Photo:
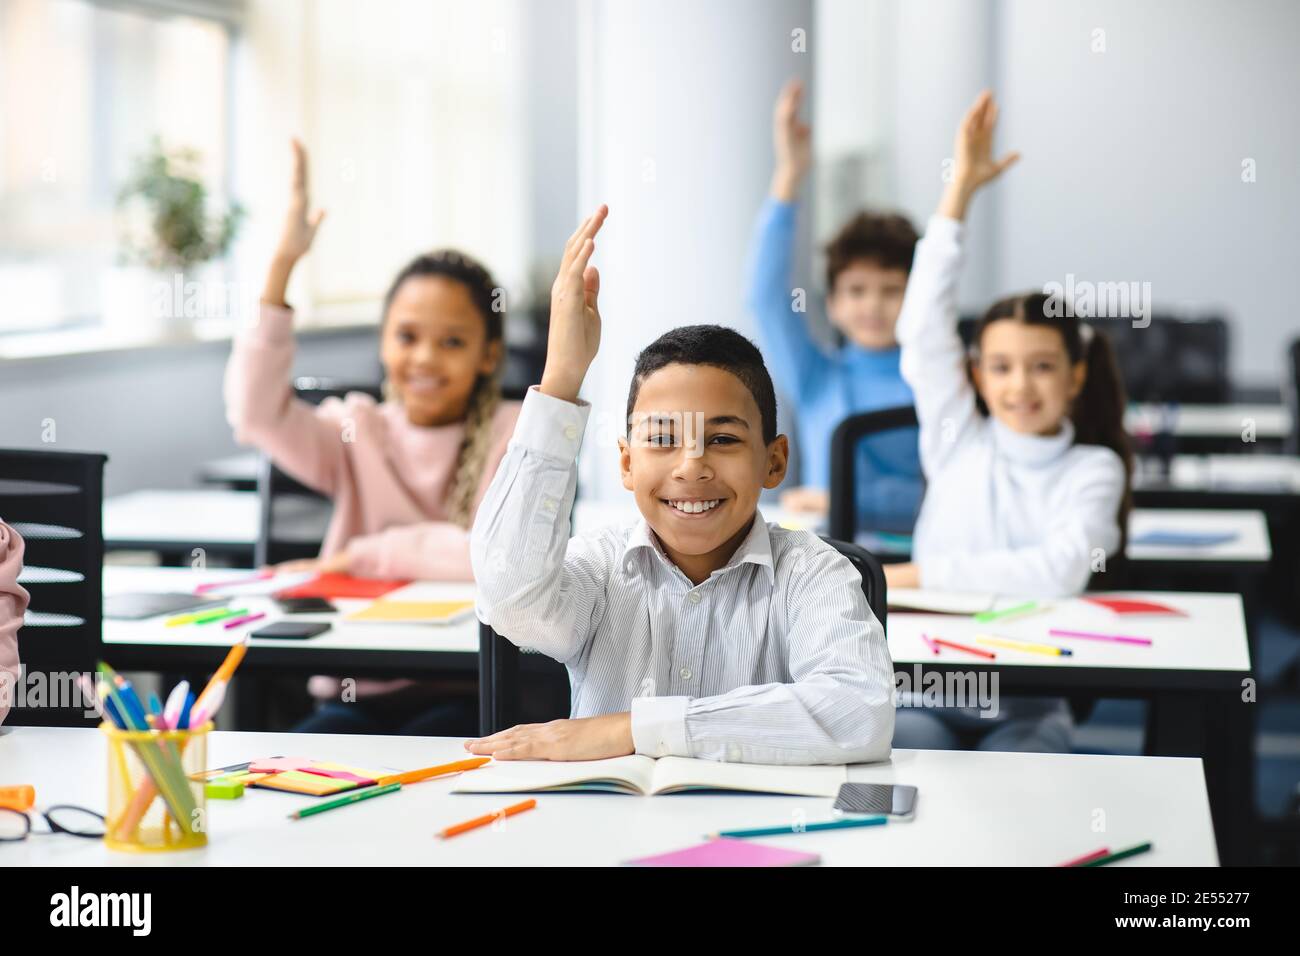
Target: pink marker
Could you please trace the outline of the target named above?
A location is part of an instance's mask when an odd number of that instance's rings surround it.
[[[225,623],[223,628],[229,629],[258,620],[266,616],[265,612],[258,612],[237,617]]]
[[[1121,635],[1112,635],[1090,632],[1051,628],[1048,633],[1054,636],[1094,640],[1141,645],[1152,645],[1153,641],[1147,638]]]
[[[194,594],[202,594],[210,591],[243,584],[252,583],[269,579],[276,573],[270,569],[265,569],[253,575],[229,580],[212,582],[199,585],[194,589]]]
[[[940,646],[924,633],[920,635],[922,641],[930,648],[934,655],[940,655]]]

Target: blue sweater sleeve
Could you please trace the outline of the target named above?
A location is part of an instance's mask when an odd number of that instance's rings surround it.
[[[753,236],[749,268],[748,307],[755,319],[764,356],[778,384],[788,393],[795,396],[801,395],[806,384],[826,359],[811,336],[807,323],[807,313],[794,311],[792,276],[797,204],[784,202],[769,197],[761,209]]]

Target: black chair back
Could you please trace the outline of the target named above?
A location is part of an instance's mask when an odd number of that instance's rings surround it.
[[[836,540],[853,541],[862,530],[910,533],[919,509],[924,483],[917,457],[915,475],[910,478],[900,475],[890,476],[888,480],[898,483],[905,493],[893,496],[890,514],[861,514],[860,502],[864,483],[869,484],[868,476],[859,475],[864,439],[906,429],[907,440],[914,445],[918,422],[915,409],[910,405],[851,415],[839,423],[831,438],[831,469],[829,535]]]
[[[103,454],[23,450],[0,450],[0,517],[23,537],[25,544],[24,567],[18,580],[31,597],[19,635],[19,655],[26,681],[7,718],[9,724],[45,726],[93,726],[96,722],[75,683],[77,675],[92,673],[101,656],[103,536],[102,529],[103,471],[107,458]]]
[[[1284,444],[1285,450],[1291,454],[1300,455],[1300,338],[1292,341],[1288,349],[1287,378],[1284,390],[1284,396],[1291,420],[1291,427]]]

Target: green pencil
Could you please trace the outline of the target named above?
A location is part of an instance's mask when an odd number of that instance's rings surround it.
[[[1080,864],[1081,867],[1092,867],[1101,866],[1150,851],[1154,845],[1150,842],[1146,842],[1108,855],[1097,859]]]
[[[1030,601],[1004,609],[980,612],[973,615],[973,619],[978,622],[986,622],[1024,613],[1034,610],[1038,605],[1038,601]]]
[[[743,838],[828,830],[846,829],[887,824],[887,817],[883,815],[848,818],[840,820],[799,825],[794,824],[781,826],[720,831],[713,837]]]
[[[248,614],[248,608],[241,609],[223,609],[207,612],[193,619],[189,623],[196,625],[206,624],[234,616]]]
[[[312,815],[355,803],[373,797],[396,791],[402,789],[402,784],[396,783],[377,787],[369,787],[355,791],[344,796],[321,804],[313,805],[295,812],[289,815],[291,819],[299,819]]]

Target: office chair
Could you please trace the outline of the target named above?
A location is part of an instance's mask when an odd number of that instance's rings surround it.
[[[917,449],[919,423],[913,406],[903,406],[850,415],[836,427],[831,440],[831,468],[829,534],[832,539],[854,541],[861,531],[873,531],[910,535],[920,506],[924,485]],[[875,495],[883,480],[895,487],[892,495]],[[898,447],[888,447],[872,438],[882,436]],[[915,468],[914,475],[896,474],[909,467]]]
[[[568,672],[563,665],[535,651],[522,649],[494,631],[489,625],[480,622],[479,686],[480,734],[485,736],[524,722],[539,722],[568,717],[570,713]],[[825,541],[850,560],[861,576],[861,587],[873,614],[885,627],[887,602],[885,577],[879,560],[864,548],[848,542],[822,537]],[[523,694],[528,697],[521,706]]]
[[[1284,389],[1284,399],[1290,414],[1291,426],[1284,447],[1289,454],[1300,455],[1300,339],[1295,339],[1290,344],[1288,349],[1287,378]]]
[[[108,457],[102,454],[23,450],[0,450],[0,514],[25,540],[24,567],[17,581],[30,593],[30,602],[18,635],[20,659],[25,675],[43,675],[45,700],[30,701],[24,696],[17,697],[7,719],[13,725],[58,726],[95,726],[97,720],[75,684],[76,674],[93,673],[101,656],[103,535],[102,526],[103,470]]]

